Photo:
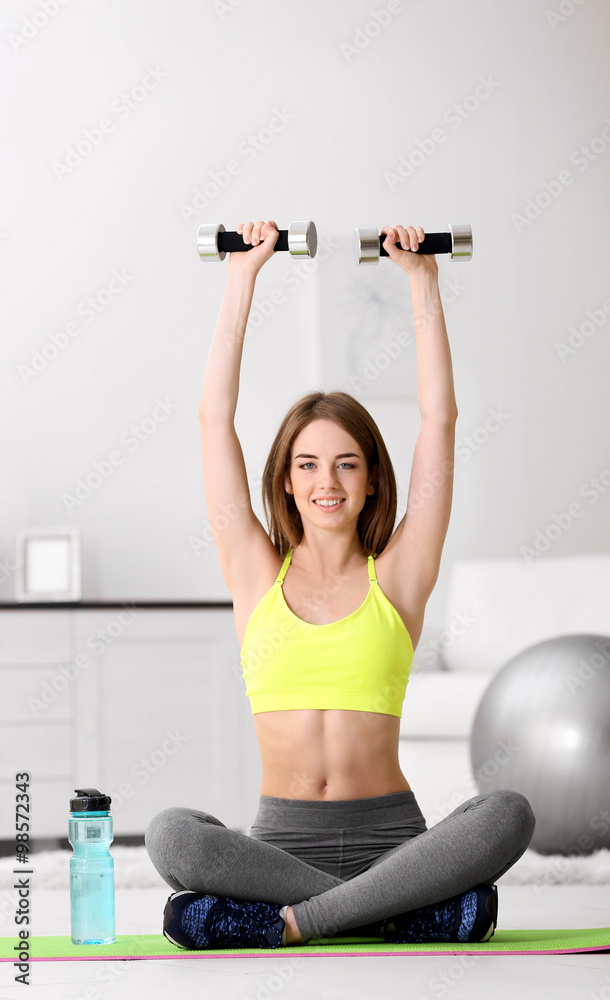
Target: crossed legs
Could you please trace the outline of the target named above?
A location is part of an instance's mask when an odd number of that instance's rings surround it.
[[[334,936],[344,933],[369,934],[376,921],[451,897],[484,882],[492,884],[519,859],[531,841],[536,822],[528,799],[515,791],[500,790],[473,796],[432,828],[409,839],[376,858],[366,871],[346,881],[316,868],[276,846],[230,829],[211,814],[187,808],[167,808],[152,818],[144,837],[150,858],[160,875],[175,890],[188,889],[213,895],[290,906],[287,915],[291,941]]]

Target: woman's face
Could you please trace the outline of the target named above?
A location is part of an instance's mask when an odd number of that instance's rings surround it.
[[[291,453],[290,475],[285,478],[285,487],[289,493],[293,493],[296,505],[302,518],[318,525],[338,523],[344,527],[349,520],[357,519],[365,503],[367,494],[374,494],[374,477],[369,473],[364,455],[356,440],[340,425],[329,419],[316,419],[302,429],[293,442]],[[322,498],[334,498],[341,501],[331,506],[322,505],[318,501]]]

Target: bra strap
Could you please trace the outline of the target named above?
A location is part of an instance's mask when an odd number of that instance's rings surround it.
[[[369,582],[377,582],[376,574],[375,570],[374,561],[374,554],[370,554],[368,560]]]
[[[288,552],[285,558],[283,563],[279,574],[276,580],[276,583],[282,583],[286,573],[291,560],[293,549],[291,548]]]

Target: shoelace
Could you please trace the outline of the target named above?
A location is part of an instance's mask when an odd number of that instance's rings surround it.
[[[277,915],[269,904],[253,902],[241,902],[237,904],[226,898],[220,898],[210,910],[205,919],[205,935],[211,943],[221,945],[231,944],[238,945],[256,945],[264,947],[270,947],[266,934],[270,924],[277,920]]]

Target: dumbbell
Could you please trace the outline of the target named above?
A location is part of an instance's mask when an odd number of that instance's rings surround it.
[[[451,253],[451,260],[462,261],[469,261],[472,257],[473,247],[471,226],[468,224],[449,225],[449,233],[425,233],[425,239],[414,252],[421,254],[436,254]],[[380,236],[379,230],[371,228],[361,228],[355,230],[354,239],[354,247],[358,264],[378,264],[380,256],[389,257],[388,252],[382,246],[385,236]]]
[[[253,249],[252,244],[246,244],[242,235],[235,232],[227,232],[223,224],[201,224],[198,230],[197,239],[198,253],[202,261],[224,260],[226,253],[235,252],[244,252]],[[317,233],[315,225],[312,221],[299,221],[290,223],[288,230],[279,230],[279,235],[274,248],[275,251],[287,251],[294,256],[304,256],[312,258],[316,256],[317,248]]]

